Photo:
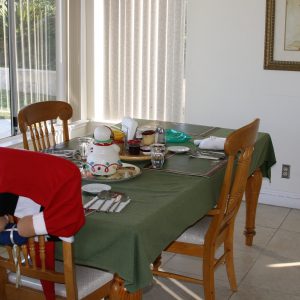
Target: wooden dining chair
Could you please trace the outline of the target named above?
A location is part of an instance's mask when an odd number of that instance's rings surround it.
[[[109,296],[113,278],[112,274],[96,269],[74,265],[73,256],[73,244],[65,241],[60,242],[63,253],[63,262],[56,262],[55,271],[47,268],[46,265],[45,236],[31,237],[26,245],[18,246],[14,249],[10,246],[6,246],[6,253],[0,252],[0,300],[40,300],[45,299],[42,287],[40,280],[47,280],[55,283],[55,289],[56,299],[78,300],[76,299],[92,300],[101,299]],[[16,288],[17,274],[17,270],[16,261],[20,269],[20,285]],[[37,264],[36,256],[40,257],[41,264]],[[36,240],[38,240],[38,247],[35,247]]]
[[[23,145],[24,149],[29,149],[29,143],[27,137],[28,128],[29,130],[33,147],[35,151],[40,151],[46,148],[56,145],[57,141],[56,139],[58,134],[55,124],[59,118],[62,122],[63,136],[63,141],[65,142],[69,140],[68,123],[72,116],[73,112],[71,105],[66,102],[62,101],[47,101],[43,102],[39,102],[31,104],[21,109],[18,114],[18,119],[19,127],[23,137]]]
[[[253,151],[259,125],[259,118],[251,123],[233,132],[227,137],[224,148],[228,160],[222,185],[216,207],[209,212],[209,214],[190,227],[175,241],[168,245],[164,251],[198,257],[202,257],[202,272],[203,280],[160,270],[161,259],[160,255],[153,264],[153,274],[165,277],[183,280],[203,285],[205,298],[207,300],[215,299],[214,276],[214,271],[221,263],[225,263],[230,286],[233,291],[237,291],[237,286],[234,268],[233,253],[233,243],[234,223],[245,189],[248,176]],[[223,245],[224,249],[223,254],[216,258],[216,250]]]

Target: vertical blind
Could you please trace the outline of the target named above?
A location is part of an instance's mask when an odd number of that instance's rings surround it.
[[[0,138],[6,137],[12,134],[17,134],[16,126],[16,122],[14,122],[15,129],[12,133],[11,126],[11,119],[16,120],[17,112],[23,107],[31,103],[52,99],[56,98],[56,29],[55,25],[56,17],[56,0],[0,0],[0,128]]]
[[[181,0],[110,0],[103,3],[104,27],[104,67],[104,76],[102,112],[104,119],[117,120],[125,116],[141,118],[175,121],[179,122],[183,120],[184,112],[184,69],[185,13],[185,1]],[[94,83],[97,84],[97,78]]]

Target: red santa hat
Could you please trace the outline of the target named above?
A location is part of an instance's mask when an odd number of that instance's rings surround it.
[[[85,220],[81,194],[81,176],[79,170],[73,163],[61,158],[42,153],[23,150],[0,147],[0,193],[10,193],[29,198],[44,208],[42,216],[48,234],[61,237],[69,237],[74,235],[84,225]],[[53,284],[42,282],[45,294],[47,299],[54,299],[54,289]],[[53,245],[49,244],[47,254],[49,255],[47,265],[54,267],[54,250]]]
[[[69,237],[76,233],[84,224],[84,213],[82,204],[81,189],[81,176],[79,170],[73,163],[61,158],[42,153],[25,150],[13,149],[0,147],[0,193],[10,193],[30,198],[35,202],[44,207],[43,213],[46,227],[48,234],[63,237]]]

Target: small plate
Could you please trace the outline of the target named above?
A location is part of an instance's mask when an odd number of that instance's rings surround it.
[[[85,192],[92,194],[97,194],[102,191],[105,190],[111,190],[111,186],[104,184],[93,183],[91,184],[87,184],[83,186],[82,185],[82,190]]]
[[[189,147],[183,146],[170,146],[169,148],[168,146],[168,151],[170,151],[176,153],[184,153],[189,151],[190,149]]]

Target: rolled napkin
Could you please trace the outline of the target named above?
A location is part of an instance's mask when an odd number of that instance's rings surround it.
[[[224,146],[226,139],[227,138],[218,137],[214,136],[210,136],[210,137],[203,139],[198,140],[194,140],[194,144],[199,146],[198,147],[201,149],[221,150],[224,150]]]
[[[138,125],[137,121],[129,117],[124,117],[122,121],[122,131],[126,134],[127,132],[127,140],[131,140],[134,139],[134,138]]]

